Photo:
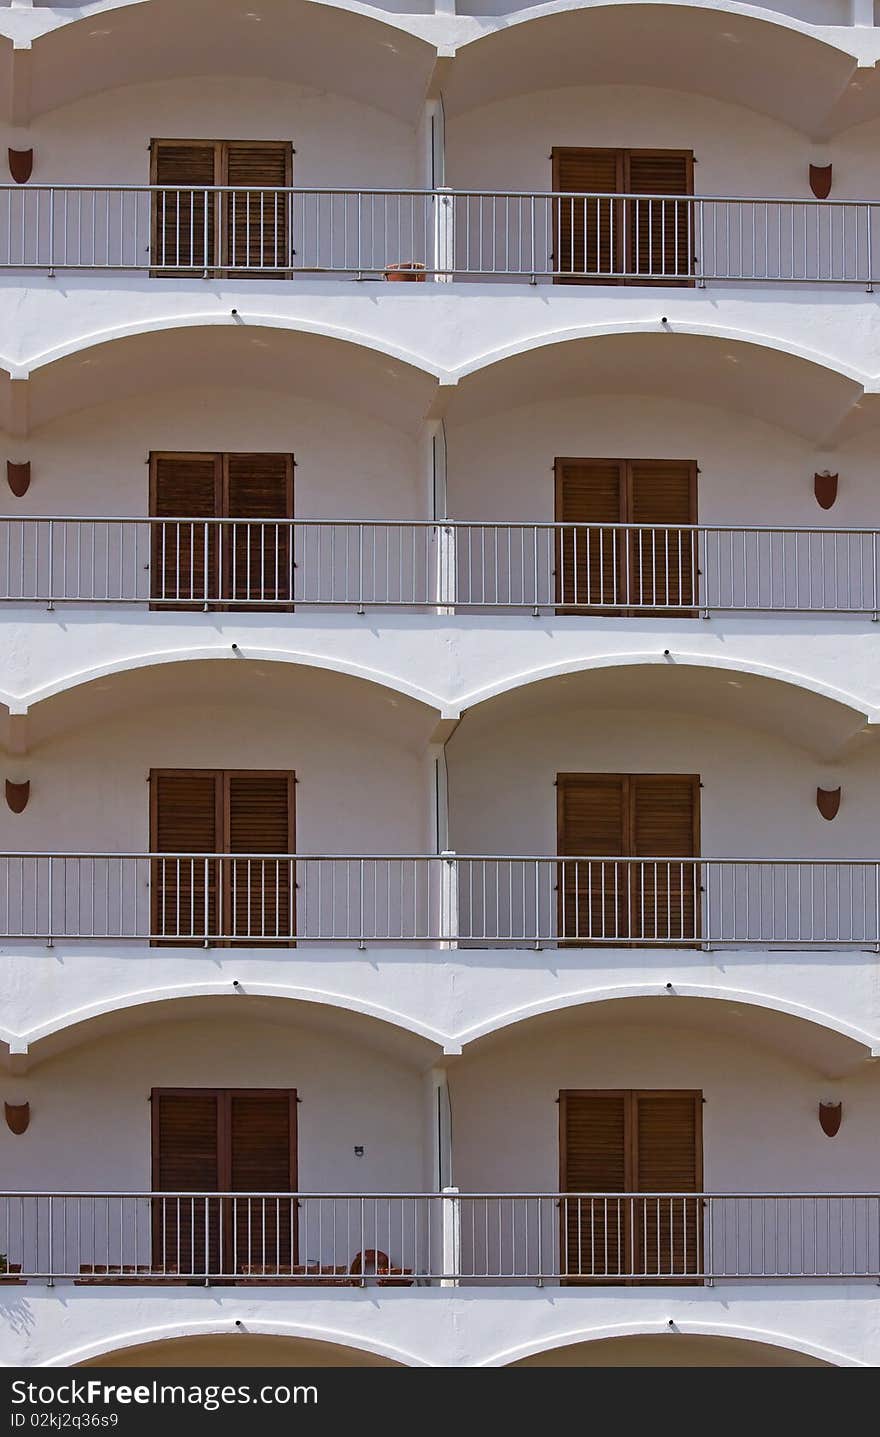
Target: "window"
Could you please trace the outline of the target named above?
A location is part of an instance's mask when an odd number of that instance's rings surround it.
[[[566,1194],[690,1194],[702,1190],[702,1093],[691,1090],[568,1090],[560,1092],[560,1188]],[[563,1274],[575,1281],[692,1276],[702,1269],[702,1223],[699,1202],[681,1196],[654,1201],[577,1198],[564,1204],[561,1237]]]
[[[152,864],[152,929],[154,942],[178,945],[237,943],[244,946],[292,942],[295,930],[295,863],[286,856],[294,853],[294,773],[285,771],[153,770],[150,776],[151,820],[151,850],[157,855]],[[220,860],[209,856],[219,853],[244,855]]]
[[[165,1194],[256,1193],[290,1194],[296,1192],[296,1090],[234,1089],[171,1089],[152,1090],[152,1191]],[[296,1261],[296,1226],[293,1202],[238,1199],[189,1202],[184,1198],[153,1199],[153,1265],[163,1271],[237,1274],[243,1271],[284,1270]]]
[[[157,188],[153,194],[151,252],[154,275],[228,274],[283,278],[290,272],[291,256],[290,196],[284,192],[292,183],[292,148],[289,142],[265,141],[151,140],[151,184]],[[211,192],[214,186],[232,187],[222,193]]]
[[[150,457],[150,514],[167,522],[152,525],[151,600],[155,607],[227,609],[257,604],[264,608],[288,608],[294,592],[293,538],[289,521],[293,516],[293,455],[279,454],[152,453]],[[218,524],[219,518],[236,522]]]
[[[560,941],[576,944],[617,942],[693,944],[699,940],[699,865],[693,861],[699,854],[699,777],[695,775],[650,774],[562,774],[557,775],[557,839],[559,855],[571,861],[561,863],[558,881],[558,920]]]
[[[691,617],[699,589],[694,529],[697,517],[697,464],[688,460],[557,458],[555,462],[555,518],[564,528],[557,531],[556,594],[560,612],[667,614],[671,611]]]
[[[555,147],[552,152],[552,188],[556,194],[573,196],[556,200],[553,211],[553,266],[557,283],[575,282],[691,284],[694,267],[692,208],[685,198],[693,194],[693,152],[669,150],[629,150]],[[646,198],[611,198],[626,195]]]

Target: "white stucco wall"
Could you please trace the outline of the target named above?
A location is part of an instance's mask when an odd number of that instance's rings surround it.
[[[26,1083],[33,1117],[26,1135],[15,1138],[4,1125],[0,1140],[0,1162],[17,1190],[149,1191],[151,1186],[150,1090],[154,1087],[242,1087],[297,1088],[299,1187],[303,1192],[416,1191],[423,1187],[424,1142],[422,1081],[418,1072],[386,1052],[352,1038],[350,1032],[334,1035],[312,1025],[254,1021],[238,1009],[223,1018],[216,1010],[204,1020],[167,1021],[80,1047],[48,1063]],[[364,1157],[354,1156],[354,1145],[364,1145]]]
[[[674,1017],[644,1026],[579,1019],[496,1037],[481,1053],[465,1054],[450,1075],[457,1184],[465,1191],[518,1191],[525,1182],[525,1191],[559,1191],[559,1091],[580,1088],[645,1088],[702,1089],[703,1107],[704,1186],[707,1192],[834,1192],[875,1190],[880,1182],[880,1155],[873,1137],[878,1089],[877,1065],[865,1064],[850,1079],[833,1081],[749,1039],[748,1015],[743,1015],[741,1040],[716,1032],[706,1033],[676,1027]],[[846,1117],[835,1139],[826,1138],[818,1123],[817,1104],[829,1096],[842,1102]]]
[[[645,698],[645,709],[604,708],[590,704],[588,685],[580,700],[566,701],[566,683],[555,689],[558,699],[518,712],[509,700],[493,723],[491,708],[470,712],[447,746],[453,847],[460,853],[556,853],[556,776],[559,772],[699,773],[702,782],[700,826],[703,856],[864,857],[873,851],[875,830],[873,815],[879,791],[875,757],[867,752],[832,767],[818,763],[801,749],[743,724],[727,723],[704,714],[669,713]],[[827,823],[816,810],[816,787],[836,776],[847,798],[834,824]],[[736,704],[736,679],[732,679],[729,702]]]
[[[694,191],[698,195],[761,195],[811,198],[807,169],[816,148],[805,134],[749,109],[707,96],[625,84],[573,86],[516,95],[450,118],[447,127],[447,178],[452,187],[544,191],[552,189],[550,153],[554,146],[691,149],[695,157]],[[834,199],[874,194],[879,176],[876,148],[872,154],[857,130],[854,143],[846,132],[827,151],[834,164]],[[862,128],[876,134],[876,123]]]
[[[150,172],[149,139],[274,139],[290,141],[294,148],[293,183],[298,186],[412,186],[415,182],[415,132],[411,127],[381,111],[309,84],[285,84],[265,78],[200,75],[193,79],[174,79],[118,88],[107,87],[98,93],[35,117],[29,136],[40,162],[33,178],[40,183],[149,184]],[[15,142],[3,134],[3,144]]]

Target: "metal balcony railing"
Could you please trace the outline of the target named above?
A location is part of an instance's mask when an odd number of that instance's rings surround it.
[[[689,615],[699,612],[876,614],[880,605],[880,543],[875,529],[612,525],[521,523],[80,517],[0,517],[0,603],[141,605],[159,608],[284,608],[299,606],[548,612]]]
[[[432,856],[338,856],[239,854],[29,854],[0,854],[0,937],[38,941],[97,939],[185,945],[396,944],[472,946],[607,945],[834,948],[880,948],[880,861],[803,859]]]
[[[635,1194],[471,1194],[451,1189],[430,1194],[100,1193],[9,1193],[0,1195],[0,1285],[15,1278],[85,1282],[288,1282],[293,1285],[408,1286],[419,1284],[655,1282],[666,1284],[724,1281],[830,1280],[875,1279],[880,1275],[880,1198],[877,1194],[693,1193]]]
[[[407,274],[414,278],[556,279],[676,283],[706,282],[873,284],[880,271],[877,228],[878,202],[867,200],[827,201],[785,198],[437,190],[349,190],[337,189],[51,185],[0,186],[0,269],[143,271],[166,276],[258,276],[282,278],[296,274],[342,273],[357,277]]]

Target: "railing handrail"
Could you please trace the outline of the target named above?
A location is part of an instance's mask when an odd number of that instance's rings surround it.
[[[432,854],[394,853],[315,853],[299,851],[281,852],[104,851],[100,852],[19,850],[0,852],[0,859],[67,859],[182,860],[280,861],[325,862],[429,862],[528,863],[689,864],[765,864],[803,866],[807,865],[841,867],[880,864],[880,855],[842,858],[705,855],[675,856],[664,855],[644,856],[614,855],[461,853],[451,851]]]
[[[451,1202],[476,1199],[496,1201],[538,1199],[637,1199],[648,1198],[705,1200],[710,1199],[810,1199],[851,1200],[867,1198],[880,1199],[880,1190],[855,1191],[849,1190],[723,1190],[677,1191],[673,1190],[581,1191],[575,1190],[493,1191],[462,1189],[432,1189],[424,1191],[310,1191],[295,1189],[280,1191],[215,1191],[143,1189],[139,1190],[49,1190],[41,1191],[0,1190],[0,1200],[8,1198],[78,1198],[91,1199],[110,1198],[261,1199],[360,1200],[410,1199],[416,1201],[428,1198],[443,1199]]]
[[[59,182],[28,183],[26,191],[14,183],[0,184],[0,192],[20,195],[56,192],[114,193],[259,194],[326,196],[350,195],[373,196],[410,196],[418,198],[464,198],[553,200],[558,199],[596,199],[610,202],[623,200],[697,204],[768,204],[801,205],[814,208],[868,207],[880,204],[880,197],[874,199],[853,197],[820,200],[812,196],[647,193],[564,190],[528,190],[448,187],[440,186],[434,188],[330,186],[212,185],[171,185],[116,183],[69,183]]]
[[[260,518],[180,515],[174,516],[138,515],[0,514],[0,524],[15,523],[149,524],[154,525],[190,524],[200,526],[281,526],[291,528],[314,526],[345,528],[366,527],[484,530],[523,529],[550,531],[584,530],[659,533],[763,534],[814,534],[818,536],[880,536],[880,527],[864,526],[824,526],[682,523],[654,523],[555,521],[523,519],[477,520],[442,518],[425,519],[347,518],[264,516]]]

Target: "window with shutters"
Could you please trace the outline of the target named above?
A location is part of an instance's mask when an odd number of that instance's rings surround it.
[[[557,877],[558,939],[565,944],[613,943],[691,945],[700,941],[699,776],[664,774],[562,774],[557,775],[557,846],[561,859]]]
[[[697,463],[689,460],[594,458],[556,458],[555,463],[555,517],[558,525],[556,548],[556,594],[559,613],[669,615],[694,616],[699,590],[698,558],[693,527],[697,521]]]
[[[288,191],[292,181],[292,145],[282,141],[155,140],[151,140],[151,183],[153,187],[151,254],[153,274],[175,276],[201,274],[283,278],[289,276],[292,261],[290,199]],[[212,187],[227,187],[218,192]]]
[[[559,197],[553,207],[552,261],[556,283],[635,283],[692,284],[695,263],[692,207],[686,198],[693,194],[693,151],[554,147],[552,154],[552,188]]]
[[[294,457],[289,454],[152,453],[150,457],[150,515],[164,522],[152,525],[151,601],[158,608],[232,609],[254,605],[267,609],[290,609],[294,591],[294,547],[291,526],[294,504]]]
[[[686,1195],[702,1192],[702,1092],[691,1090],[567,1090],[560,1092],[560,1190],[575,1195],[564,1202],[561,1217],[561,1272],[570,1281],[648,1281],[662,1279],[691,1280],[703,1270],[701,1201]],[[666,1194],[654,1199],[646,1194]],[[639,1195],[618,1198],[614,1194]]]
[[[156,1271],[236,1275],[247,1272],[289,1272],[296,1259],[296,1205],[279,1195],[296,1193],[296,1090],[234,1089],[152,1089],[152,1182],[154,1193],[177,1195],[153,1199],[153,1267]],[[185,1194],[274,1194],[271,1201],[250,1197],[186,1201]]]
[[[295,931],[295,862],[291,856],[295,850],[294,809],[295,775],[286,771],[188,770],[151,770],[150,781],[152,873],[152,942],[177,946],[237,944],[241,946],[293,943]]]

